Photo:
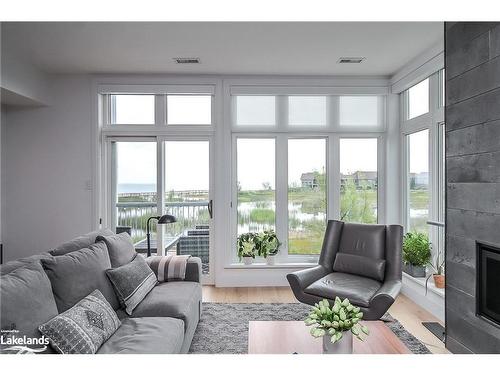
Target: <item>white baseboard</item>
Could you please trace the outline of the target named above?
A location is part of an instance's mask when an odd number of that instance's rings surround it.
[[[428,281],[428,290],[426,295],[425,290],[425,278],[415,278],[404,273],[403,272],[402,287],[401,293],[432,314],[437,318],[443,322],[445,321],[445,303],[444,296],[445,294],[444,289],[440,289],[436,288],[432,278]]]

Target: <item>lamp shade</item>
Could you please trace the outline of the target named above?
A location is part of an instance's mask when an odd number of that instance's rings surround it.
[[[158,220],[158,224],[164,224],[173,223],[177,221],[175,217],[176,216],[165,214],[167,215],[162,215]]]

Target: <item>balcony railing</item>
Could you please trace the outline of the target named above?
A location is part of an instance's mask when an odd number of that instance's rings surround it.
[[[176,217],[177,222],[165,225],[165,233],[170,236],[180,235],[184,230],[195,228],[196,225],[201,225],[209,223],[208,201],[195,201],[191,202],[165,202],[165,212]],[[146,237],[146,223],[148,218],[152,216],[158,215],[157,203],[153,202],[119,202],[116,204],[117,226],[126,226],[131,227],[133,242],[138,242]],[[151,226],[152,232],[156,232],[156,225],[153,221]]]

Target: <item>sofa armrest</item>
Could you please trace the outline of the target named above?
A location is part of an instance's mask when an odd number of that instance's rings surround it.
[[[199,257],[190,257],[187,262],[186,267],[185,281],[188,281],[201,282],[202,269],[202,265],[201,260]]]
[[[287,275],[288,280],[290,285],[294,291],[301,291],[311,284],[315,281],[327,275],[330,272],[324,267],[320,265],[314,267],[294,272]]]

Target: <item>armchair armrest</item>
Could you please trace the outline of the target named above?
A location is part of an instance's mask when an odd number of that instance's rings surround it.
[[[401,287],[401,280],[390,280],[383,283],[379,290],[374,294],[370,301],[370,305],[386,305],[390,306],[394,302],[400,291]]]
[[[202,266],[201,259],[198,257],[190,257],[187,262],[186,266],[185,281],[189,281],[200,282],[201,280],[202,270]]]
[[[294,291],[301,291],[315,281],[327,275],[330,272],[324,267],[320,265],[311,268],[302,270],[291,273],[287,275],[287,279],[289,283]]]

